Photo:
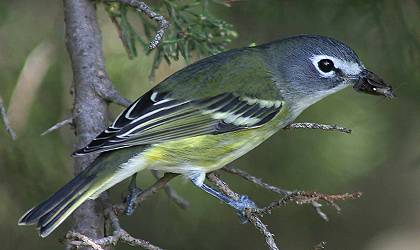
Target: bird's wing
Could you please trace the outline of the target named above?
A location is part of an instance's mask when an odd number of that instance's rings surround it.
[[[104,152],[127,147],[159,143],[184,138],[202,135],[211,134],[215,135],[234,131],[253,128],[261,126],[271,120],[280,110],[282,106],[282,101],[274,100],[262,100],[232,93],[223,93],[215,96],[190,100],[186,99],[182,100],[173,99],[167,94],[152,89],[147,93],[136,101],[122,113],[118,117],[109,128],[104,131],[98,136],[87,146],[75,152],[73,155],[81,155],[93,152]]]

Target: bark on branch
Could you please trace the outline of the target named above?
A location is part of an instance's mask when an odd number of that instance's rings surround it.
[[[66,29],[66,45],[72,64],[74,84],[74,105],[72,117],[52,127],[49,132],[67,124],[73,123],[78,140],[75,149],[83,147],[90,142],[93,138],[107,127],[109,120],[107,103],[112,102],[125,106],[129,105],[130,101],[120,95],[113,86],[105,70],[102,48],[101,34],[97,22],[95,1],[85,0],[64,0],[64,13]],[[101,249],[105,245],[123,241],[131,245],[143,247],[149,249],[160,249],[144,241],[133,237],[121,228],[112,209],[104,210],[104,206],[112,207],[107,202],[105,205],[102,198],[95,201],[88,200],[73,213],[74,222],[73,231],[68,233],[67,238],[74,240],[68,242],[69,247]],[[149,45],[151,49],[157,46],[169,24],[163,17],[154,12],[144,3],[136,1],[121,1],[147,14],[152,19],[158,22],[161,26],[156,35]],[[87,167],[97,157],[96,153],[76,158],[74,165],[75,175]],[[162,187],[166,187],[166,183],[177,175],[166,175],[156,184],[139,196],[138,203]],[[106,237],[104,232],[105,216],[113,222],[114,234]]]
[[[74,105],[73,112],[75,131],[78,137],[78,141],[75,146],[75,149],[81,148],[87,144],[108,125],[109,118],[107,101],[100,95],[108,90],[116,90],[112,87],[111,82],[105,73],[104,60],[101,45],[101,34],[97,23],[96,10],[94,2],[89,0],[64,0],[64,11],[66,34],[66,45],[72,63],[74,87]],[[98,200],[88,200],[81,205],[73,214],[74,225],[73,230],[94,240],[104,237],[104,224],[105,220],[101,202]],[[93,154],[86,156],[75,158],[74,165],[74,171],[76,175],[85,168],[95,159],[97,155]],[[82,249],[91,249],[83,247]]]

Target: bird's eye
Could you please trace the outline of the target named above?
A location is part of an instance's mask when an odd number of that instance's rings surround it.
[[[335,67],[333,61],[329,59],[323,59],[318,62],[318,66],[321,71],[325,73],[331,72]]]

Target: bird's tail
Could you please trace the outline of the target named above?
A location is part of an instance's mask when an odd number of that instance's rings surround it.
[[[148,166],[142,158],[142,153],[143,147],[131,147],[133,148],[120,149],[118,154],[110,153],[103,153],[87,168],[74,178],[45,201],[25,213],[19,220],[18,225],[31,225],[36,224],[42,237],[46,237],[56,228],[79,206],[87,199],[95,199],[104,191]]]
[[[95,179],[95,175],[89,175],[88,169],[79,174],[45,201],[25,213],[19,220],[18,225],[31,225],[36,224],[42,237],[46,237],[57,227],[80,205],[91,196],[93,191],[90,187]]]

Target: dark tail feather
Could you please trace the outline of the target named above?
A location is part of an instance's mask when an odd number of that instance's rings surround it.
[[[26,212],[19,220],[18,225],[28,225],[37,224],[41,236],[45,237],[49,234],[69,216],[81,203],[91,196],[87,191],[94,178],[94,175],[88,175],[84,172],[82,172],[63,187],[60,189],[44,202]]]

